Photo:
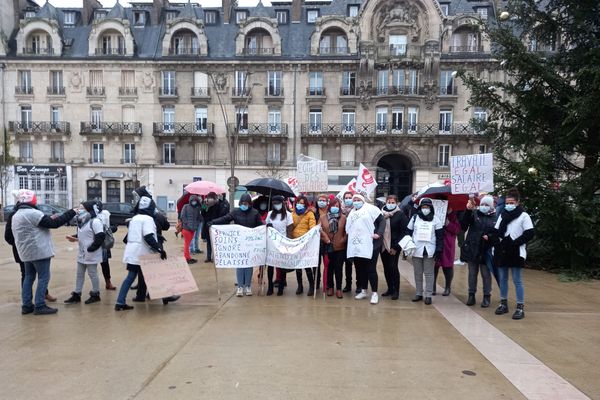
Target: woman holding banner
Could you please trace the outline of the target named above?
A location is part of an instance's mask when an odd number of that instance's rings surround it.
[[[347,257],[353,260],[356,267],[358,282],[358,286],[361,291],[354,298],[358,300],[367,298],[367,290],[368,284],[370,281],[372,292],[370,304],[378,304],[379,298],[377,291],[378,285],[378,277],[376,267],[377,261],[379,254],[385,229],[385,222],[384,217],[378,208],[365,202],[365,198],[359,194],[353,194],[353,210],[348,214],[346,225],[346,232],[348,236],[348,242]]]
[[[309,206],[307,198],[302,195],[296,198],[295,206],[292,214],[293,222],[291,236],[292,239],[298,238],[305,234],[316,225],[316,219],[313,211],[309,210]],[[307,295],[313,297],[315,288],[314,283],[314,278],[312,268],[305,268],[309,284],[309,289]],[[302,269],[296,269],[296,274],[298,285],[296,293],[298,295],[303,293]]]
[[[273,210],[269,211],[265,221],[268,227],[272,227],[285,237],[289,236],[291,234],[293,222],[292,214],[288,211],[284,205],[285,197],[278,195],[272,197],[272,204]],[[268,285],[267,296],[272,295],[274,286],[273,283],[274,266],[268,266]],[[286,279],[285,279],[287,270],[283,270],[281,273],[281,279],[278,286],[277,296],[283,295]]]
[[[229,213],[222,217],[216,219],[209,223],[208,226],[226,224],[233,222],[235,224],[250,228],[254,228],[263,224],[259,212],[252,207],[252,198],[247,192],[240,197],[239,204],[239,208]],[[248,296],[252,296],[251,283],[252,283],[253,267],[246,268],[236,268],[237,288],[236,297]]]
[[[327,270],[327,295],[332,297],[334,288],[334,275],[335,277],[336,297],[340,299],[343,298],[342,291],[342,266],[346,255],[347,235],[345,231],[346,217],[341,211],[341,201],[337,197],[330,201],[326,216],[320,218],[321,224],[321,240],[325,248],[325,252],[328,256],[329,262]]]

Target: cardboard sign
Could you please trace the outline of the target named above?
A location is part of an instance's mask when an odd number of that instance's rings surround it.
[[[199,291],[198,287],[185,258],[181,256],[175,257],[171,257],[165,260],[161,260],[159,254],[140,256],[141,267],[150,297],[155,299]]]
[[[466,194],[486,192],[492,192],[494,188],[493,163],[493,154],[489,153],[485,154],[481,154],[457,156],[452,156],[450,160],[451,178],[451,189],[453,194]]]
[[[433,206],[434,210],[434,217],[433,221],[436,226],[444,226],[445,224],[446,217],[448,206],[448,201],[444,200],[432,199]]]
[[[303,157],[302,160],[297,160],[297,170],[296,177],[298,181],[298,190],[305,193],[310,192],[323,192],[328,190],[328,165],[326,160],[324,161],[307,157]]]

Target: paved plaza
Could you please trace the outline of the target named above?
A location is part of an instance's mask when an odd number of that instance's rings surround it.
[[[492,308],[466,307],[466,267],[457,267],[452,297],[435,296],[433,306],[409,302],[413,294],[411,265],[401,261],[402,282],[399,301],[383,299],[375,306],[347,295],[343,299],[295,296],[295,276],[288,276],[289,285],[283,297],[272,296],[234,297],[234,271],[218,271],[222,296],[219,301],[213,265],[201,263],[190,266],[201,290],[165,307],[159,300],[138,304],[133,311],[116,313],[113,309],[117,293],[101,291],[102,303],[68,305],[62,304],[74,287],[76,247],[62,239],[74,229],[64,227],[52,233],[58,254],[52,263],[51,293],[59,298],[57,316],[20,316],[19,269],[7,244],[2,241],[0,257],[0,399],[313,399],[317,398],[358,399],[571,399],[600,398],[600,382],[597,364],[600,357],[600,282],[561,283],[554,274],[525,270],[526,318],[521,321],[510,320],[510,315],[494,316],[493,309],[499,298],[495,289]],[[112,261],[113,283],[119,286],[126,273],[120,261],[124,246],[119,240],[125,235],[123,227],[116,234],[117,242]],[[182,254],[182,241],[168,231],[167,254]],[[380,291],[385,291],[385,281],[380,270]],[[91,289],[87,276],[83,293]]]

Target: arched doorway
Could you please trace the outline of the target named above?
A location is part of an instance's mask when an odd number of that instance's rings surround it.
[[[407,195],[412,194],[412,163],[408,157],[395,153],[384,155],[378,162],[376,177],[378,185],[376,191],[376,197],[385,196],[392,194],[397,195],[400,201]]]

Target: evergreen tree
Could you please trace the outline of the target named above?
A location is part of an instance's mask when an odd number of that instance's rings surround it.
[[[527,210],[531,213],[536,225],[536,239],[530,246],[531,262],[543,267],[564,269],[573,274],[600,275],[600,0],[510,0],[497,25],[481,25],[493,44],[493,56],[507,76],[503,81],[484,81],[474,74],[460,70],[459,75],[471,92],[470,105],[486,108],[489,119],[480,126],[489,137],[494,147],[496,171],[500,192],[510,186],[517,186],[522,192]]]

